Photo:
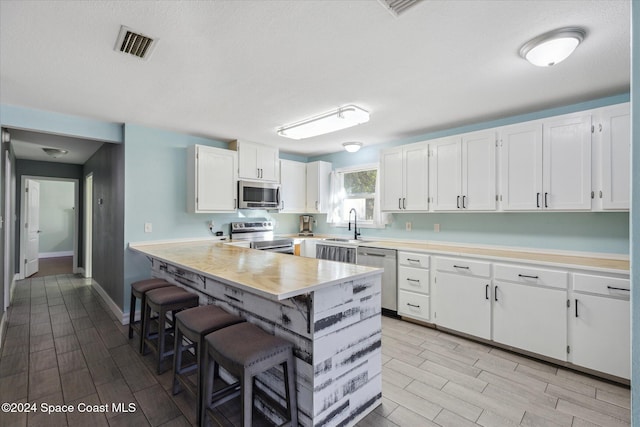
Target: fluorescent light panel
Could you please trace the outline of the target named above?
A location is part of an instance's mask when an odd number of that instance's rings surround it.
[[[329,133],[364,123],[369,121],[369,113],[361,108],[354,105],[348,105],[338,109],[291,124],[283,126],[277,130],[278,135],[298,140]]]

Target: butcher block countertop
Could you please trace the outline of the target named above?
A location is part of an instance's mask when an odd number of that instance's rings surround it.
[[[198,241],[163,243],[131,243],[128,248],[150,257],[203,275],[226,284],[237,287],[274,300],[281,300],[304,294],[347,281],[381,273],[381,269],[264,251],[232,246],[215,241]]]

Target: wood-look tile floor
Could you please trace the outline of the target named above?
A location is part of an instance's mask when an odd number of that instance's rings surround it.
[[[71,275],[59,275],[24,280],[17,283],[12,306],[8,313],[8,327],[0,358],[0,401],[58,404],[74,404],[135,403],[136,411],[131,413],[57,414],[47,415],[40,412],[16,414],[0,413],[0,426],[195,426],[195,402],[187,392],[172,396],[170,390],[172,375],[170,371],[156,376],[152,356],[139,356],[136,347],[137,339],[127,340],[127,328],[117,321],[87,280]],[[628,388],[431,329],[383,316],[383,404],[360,422],[358,426],[617,426],[630,424],[630,392]],[[217,416],[219,426],[239,425],[239,403],[234,401],[219,408]]]

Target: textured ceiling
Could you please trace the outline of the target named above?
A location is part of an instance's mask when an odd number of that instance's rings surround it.
[[[81,1],[0,1],[0,6],[0,99],[2,103],[60,112],[108,121],[133,123],[222,140],[244,139],[279,146],[281,150],[306,156],[340,151],[342,142],[354,140],[370,145],[452,127],[629,91],[630,49],[630,1],[480,1],[423,1],[396,19],[376,1]],[[278,136],[274,131],[280,126],[351,102],[371,111],[371,121],[361,126],[297,142]],[[562,26],[583,26],[588,33],[584,42],[568,60],[551,68],[536,68],[517,56],[521,45],[537,35]],[[148,62],[112,50],[121,24],[160,40]]]

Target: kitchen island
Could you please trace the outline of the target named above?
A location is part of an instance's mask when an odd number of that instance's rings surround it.
[[[354,425],[381,403],[381,269],[243,248],[210,241],[130,244],[130,249],[147,256],[151,263],[151,274],[199,294],[201,304],[215,304],[293,343],[295,356],[299,423],[306,426]],[[268,372],[257,377],[258,386],[280,401],[283,389],[280,373]],[[277,413],[259,400],[257,409],[277,423],[281,421]]]

